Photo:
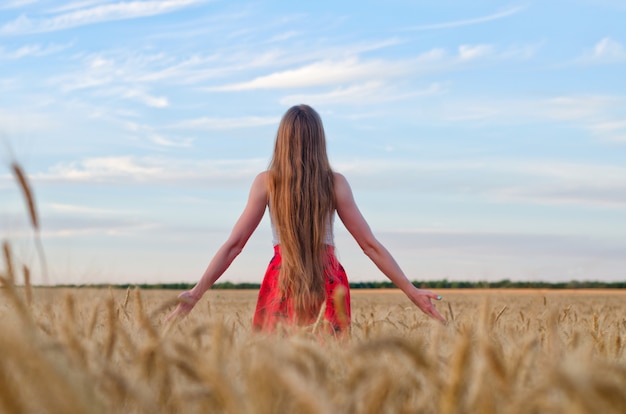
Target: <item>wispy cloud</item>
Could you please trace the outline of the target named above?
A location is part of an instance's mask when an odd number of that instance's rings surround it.
[[[513,60],[526,60],[532,58],[536,53],[540,45],[536,44],[512,45],[499,49],[490,44],[463,44],[458,47],[456,57],[459,63],[465,63],[482,59],[491,59],[500,61]]]
[[[464,61],[474,60],[482,57],[487,56],[493,53],[493,45],[463,45],[459,46],[458,50],[459,60]]]
[[[122,123],[125,130],[127,130],[132,136],[136,136],[138,140],[147,141],[159,147],[166,148],[187,148],[191,147],[195,139],[191,137],[183,137],[166,135],[161,131],[150,125],[145,125],[130,121],[126,121]]]
[[[136,100],[150,107],[159,108],[164,108],[169,106],[169,100],[165,97],[160,97],[151,95],[143,90],[135,89],[130,89],[121,94],[124,98]]]
[[[605,64],[622,62],[626,61],[626,50],[621,43],[609,37],[605,37],[595,44],[592,50],[588,51],[580,57],[578,61],[584,63],[592,63]]]
[[[140,233],[156,228],[158,225],[151,223],[137,223],[132,220],[108,220],[80,219],[72,216],[71,221],[67,220],[59,220],[58,224],[54,218],[47,221],[47,225],[41,234],[45,239],[60,238],[71,238],[97,235],[100,236],[107,236],[122,237],[135,236]]]
[[[451,28],[479,24],[501,19],[514,15],[524,10],[526,7],[518,6],[507,9],[503,11],[488,15],[475,18],[438,23],[415,26],[403,29],[409,31],[415,31],[430,30]]]
[[[79,61],[81,65],[80,69],[50,78],[50,83],[59,88],[64,92],[68,92],[113,84],[126,86],[112,89],[125,94],[131,87],[130,85],[145,83],[150,80],[143,79],[146,73],[158,71],[160,67],[171,62],[172,58],[159,53],[151,54],[139,54],[132,52],[126,53],[95,53],[80,57]],[[107,89],[103,94],[111,93],[111,89]],[[153,81],[161,80],[161,78],[149,79]]]
[[[145,17],[168,13],[198,4],[204,3],[208,0],[155,0],[151,1],[132,1],[107,4],[100,4],[90,7],[95,3],[89,2],[79,4],[75,7],[51,17],[32,19],[23,14],[15,20],[0,27],[0,34],[11,35],[51,32],[104,22]]]
[[[593,134],[601,139],[622,143],[626,143],[626,121],[619,119],[621,120],[613,120],[604,122],[600,122],[594,123],[588,126],[588,127]]]
[[[191,147],[193,142],[193,138],[186,138],[179,140],[174,140],[165,137],[159,134],[152,134],[148,136],[149,140],[155,144],[165,147],[171,147],[186,148]]]
[[[365,160],[336,163],[337,168],[352,177],[355,181],[371,189],[400,190],[409,190],[423,194],[448,194],[496,202],[537,204],[548,205],[575,205],[587,207],[616,208],[626,208],[626,167],[614,165],[602,165],[587,163],[572,163],[550,160],[462,160],[431,162],[420,161],[410,162],[401,162],[394,160],[363,159]],[[438,183],[435,189],[431,183]],[[428,180],[419,179],[426,176]]]
[[[591,132],[593,136],[603,140],[619,142],[626,142],[626,124],[624,120],[626,116],[626,103],[624,98],[607,96],[565,96],[551,99],[544,102],[540,102],[533,109],[538,117],[543,116],[553,119],[567,121],[581,126]]]
[[[626,114],[626,99],[619,96],[593,95],[563,95],[539,99],[504,99],[460,98],[450,97],[439,105],[432,108],[426,113],[416,113],[414,117],[423,117],[424,122],[444,122],[483,123],[489,121],[490,125],[499,124],[519,124],[524,122],[549,121],[588,131],[596,138],[606,141],[626,142],[626,128],[624,121]]]
[[[74,10],[82,9],[93,6],[106,4],[113,3],[120,0],[80,0],[73,2],[69,3],[56,7],[47,10],[47,13],[52,14],[57,14]]]
[[[248,128],[269,125],[278,125],[280,118],[276,117],[266,117],[252,116],[250,117],[214,118],[208,117],[203,117],[186,120],[167,126],[166,129],[184,129],[207,130],[218,130],[233,129]]]
[[[52,176],[71,181],[100,181],[115,178],[128,177],[138,181],[143,181],[163,174],[164,170],[162,166],[157,163],[151,162],[139,162],[130,156],[125,157],[110,157],[92,158],[84,160],[80,162],[74,162],[67,164],[58,164],[51,169]]]
[[[624,247],[623,243],[605,244],[588,237],[544,233],[532,234],[517,232],[462,231],[454,230],[418,229],[416,230],[390,231],[381,232],[381,236],[392,238],[394,243],[416,247],[418,251],[437,252],[444,251],[450,255],[469,254],[487,257],[517,256],[522,257],[548,257],[552,258],[562,256],[570,258],[579,257],[591,257],[624,261],[625,257],[622,251]]]
[[[467,63],[489,58],[498,60],[528,58],[534,53],[535,47],[514,47],[497,50],[493,45],[485,44],[464,44],[459,46],[455,52],[450,52],[443,48],[436,47],[414,56],[396,60],[386,59],[363,59],[357,54],[342,58],[332,59],[319,59],[313,62],[308,62],[292,69],[281,70],[246,81],[205,88],[209,91],[243,91],[247,90],[309,88],[322,86],[351,84],[353,86],[365,83],[390,81],[436,71],[454,70],[463,67]]]
[[[301,94],[289,95],[281,98],[280,103],[284,105],[292,105],[303,102],[316,106],[320,105],[339,104],[364,105],[373,105],[405,99],[418,96],[427,96],[443,92],[440,84],[432,84],[428,88],[419,90],[399,90],[382,82],[371,81],[361,84],[337,88],[325,93],[305,94]]]
[[[122,210],[106,209],[82,205],[78,205],[57,203],[47,203],[44,207],[45,209],[57,212],[78,214],[85,215],[122,215],[132,213],[137,213],[130,211],[126,210]]]
[[[0,78],[0,88],[6,91],[10,90],[15,89],[20,85],[20,82],[15,78]],[[0,112],[0,117],[1,115],[1,110]]]
[[[277,34],[272,37],[268,40],[268,43],[279,42],[283,42],[298,36],[302,34],[301,33],[297,31],[292,30],[286,32]]]
[[[16,133],[18,134],[50,131],[58,128],[61,124],[59,120],[50,114],[37,112],[32,110],[13,110],[5,109],[0,107],[0,124],[2,133]]]
[[[63,45],[52,44],[45,46],[38,44],[28,44],[30,45],[25,45],[14,50],[6,50],[0,47],[0,60],[3,59],[15,60],[30,57],[39,57],[46,56],[62,52],[71,47],[71,44]]]
[[[218,186],[228,186],[234,184],[247,186],[253,176],[266,167],[267,159],[225,160],[205,160],[201,161],[160,157],[118,156],[120,157],[103,157],[87,158],[79,161],[63,162],[54,165],[46,172],[33,175],[33,179],[49,182],[102,184],[123,185],[146,185],[150,184],[159,185],[195,185],[208,183]]]
[[[268,75],[258,77],[250,81],[209,88],[208,91],[236,91],[260,89],[283,89],[318,86],[348,82],[352,82],[367,79],[382,79],[406,73],[410,70],[406,63],[398,62],[387,62],[379,60],[362,61],[354,57],[339,61],[320,61],[294,69],[276,72]]]
[[[216,78],[227,78],[240,73],[248,74],[252,72],[256,73],[268,70],[277,70],[286,66],[307,64],[312,60],[318,59],[329,54],[322,51],[308,51],[304,52],[274,49],[268,50],[238,50],[234,47],[222,50],[209,55],[194,54],[193,56],[180,59],[175,56],[168,56],[172,60],[159,67],[156,63],[142,73],[138,72],[134,78],[137,81],[145,82],[165,80],[179,84],[192,84]],[[134,63],[131,59],[128,64]],[[211,90],[220,88],[216,87]]]
[[[565,95],[543,100],[535,103],[541,106],[541,112],[548,118],[560,120],[591,120],[598,119],[597,117],[620,100],[609,96],[583,96]]]
[[[0,10],[16,9],[19,8],[36,3],[37,3],[41,0],[9,0],[5,2],[2,2],[5,4],[0,5]]]

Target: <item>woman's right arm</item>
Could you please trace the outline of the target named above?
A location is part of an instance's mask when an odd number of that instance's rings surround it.
[[[363,251],[386,276],[400,289],[406,294],[408,298],[426,314],[445,324],[444,319],[432,304],[431,299],[440,299],[440,297],[432,292],[416,288],[409,280],[388,250],[376,239],[365,219],[358,208],[354,199],[351,188],[343,175],[335,173],[335,200],[337,212],[344,225],[359,245]]]
[[[268,201],[267,173],[263,172],[256,177],[251,187],[247,203],[245,208],[232,230],[230,236],[213,257],[198,283],[190,290],[179,295],[179,306],[166,318],[168,320],[179,315],[183,316],[187,314],[205,293],[219,278],[228,268],[232,262],[240,253],[263,217]]]

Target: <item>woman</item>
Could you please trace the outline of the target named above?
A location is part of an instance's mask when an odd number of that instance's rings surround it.
[[[243,248],[269,206],[275,254],[266,272],[259,294],[253,325],[257,330],[272,331],[279,325],[306,325],[314,322],[323,309],[323,319],[336,331],[344,330],[349,324],[350,308],[349,288],[345,273],[334,254],[333,225],[335,212],[364,252],[376,265],[420,310],[443,323],[444,319],[431,303],[431,299],[442,299],[433,293],[413,286],[386,248],[376,239],[355,203],[349,184],[341,174],[332,171],[327,156],[324,129],[319,115],[310,106],[300,105],[289,109],[281,120],[276,139],[273,157],[268,170],[257,175],[252,185],[246,207],[234,227],[229,237],[215,255],[198,283],[190,290],[179,295],[180,303],[167,319],[187,314],[206,292],[226,270]]]

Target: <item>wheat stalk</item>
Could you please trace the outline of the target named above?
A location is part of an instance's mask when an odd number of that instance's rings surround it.
[[[44,283],[47,284],[48,280],[47,261],[41,240],[39,216],[37,212],[35,197],[26,175],[21,167],[16,161],[11,164],[11,169],[16,179],[24,197],[29,215],[31,225],[34,231],[34,240],[40,261],[43,279]]]
[[[32,305],[32,289],[30,279],[30,272],[29,268],[25,265],[23,266],[24,284],[25,293],[27,304],[30,308]]]
[[[8,242],[4,241],[3,244],[3,252],[5,261],[7,278],[7,282],[13,285],[15,284],[15,277],[12,258],[10,247]]]

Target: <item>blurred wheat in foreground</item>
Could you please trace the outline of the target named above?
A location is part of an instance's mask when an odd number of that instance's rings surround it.
[[[256,291],[211,291],[184,322],[171,326],[162,322],[176,292],[81,289],[70,290],[16,287],[13,268],[3,276],[0,297],[0,413],[450,413],[626,413],[626,366],[624,345],[626,328],[626,295],[617,293],[568,295],[555,293],[530,294],[501,292],[465,293],[444,292],[447,302],[436,304],[450,321],[446,328],[426,319],[399,292],[353,292],[353,325],[350,337],[336,339],[303,333],[275,338],[251,333],[250,327]]]

